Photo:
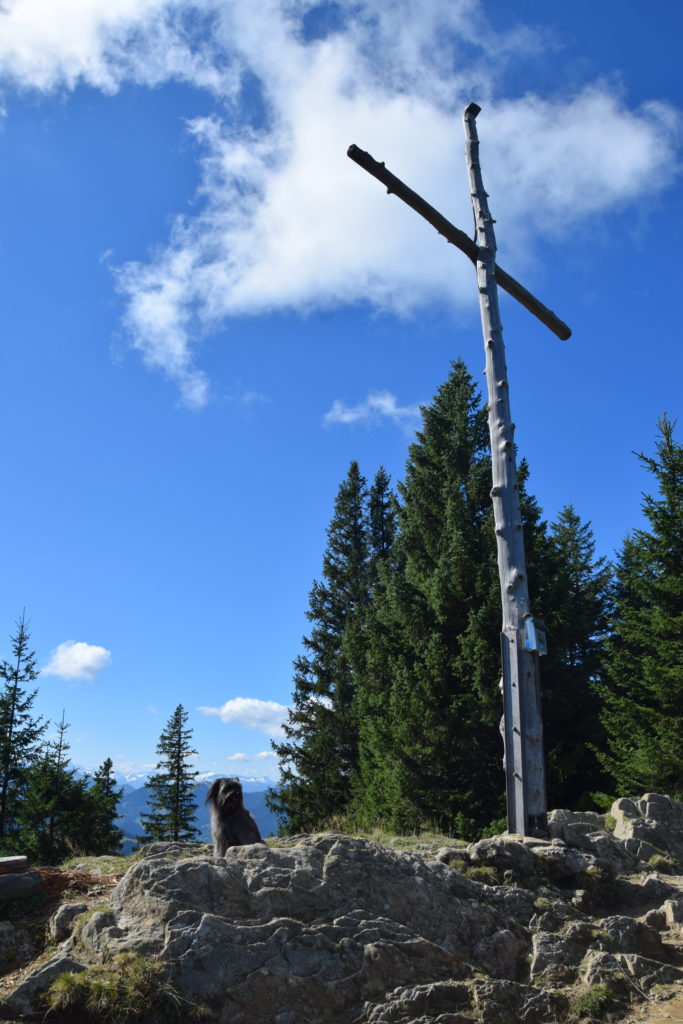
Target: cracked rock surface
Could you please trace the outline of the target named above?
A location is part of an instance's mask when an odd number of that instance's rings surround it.
[[[607,831],[601,815],[558,811],[550,814],[550,840],[501,836],[458,849],[429,847],[406,851],[335,833],[295,837],[284,845],[232,848],[219,860],[196,844],[155,844],[147,847],[119,881],[109,900],[63,940],[53,957],[28,973],[3,1004],[6,1017],[41,1013],[41,994],[61,971],[81,971],[123,952],[141,953],[166,963],[171,980],[184,998],[206,1009],[208,1020],[233,1024],[455,1024],[540,1024],[564,1018],[587,987],[601,985],[617,1017],[653,986],[681,981],[682,883],[683,805],[651,793],[639,800],[616,801]],[[55,914],[54,935],[63,938],[76,914],[61,907]],[[652,855],[673,874],[652,872]]]

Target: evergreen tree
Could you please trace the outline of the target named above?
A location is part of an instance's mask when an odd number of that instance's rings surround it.
[[[3,660],[0,664],[0,678],[3,688],[0,694],[0,849],[11,843],[16,829],[16,813],[26,789],[26,772],[37,756],[41,739],[47,726],[40,717],[35,717],[32,710],[38,689],[27,692],[25,687],[33,682],[37,677],[35,652],[29,649],[30,635],[23,615],[17,625],[17,633],[11,638],[13,659],[11,663]]]
[[[197,805],[195,797],[195,782],[198,772],[189,768],[187,760],[198,752],[189,745],[193,730],[186,728],[188,716],[182,705],[178,705],[162,732],[156,749],[160,756],[155,774],[150,777],[147,784],[151,791],[149,802],[150,812],[141,816],[141,824],[145,833],[137,838],[140,843],[156,841],[192,841],[200,834],[196,825]]]
[[[655,456],[637,455],[657,482],[659,496],[645,496],[642,507],[649,529],[635,530],[625,541],[617,566],[612,634],[608,646],[608,684],[602,690],[604,704],[603,719],[608,738],[608,750],[602,761],[614,778],[618,792],[636,795],[646,791],[658,791],[679,799],[683,798],[683,581],[683,445],[673,438],[674,424],[666,415],[659,421]]]
[[[388,647],[388,631],[377,612],[386,596],[387,581],[399,571],[396,563],[397,551],[394,545],[397,528],[398,503],[390,487],[390,479],[384,468],[379,469],[368,497],[368,514],[370,545],[367,570],[368,598],[347,629],[346,645],[355,678],[354,706],[358,732],[357,764],[351,780],[352,795],[351,812],[360,825],[371,827],[385,817],[386,795],[383,791],[384,768],[381,755],[390,750],[387,719],[387,702],[390,686]]]
[[[369,583],[371,587],[376,581],[382,566],[391,554],[396,531],[397,503],[391,487],[391,479],[384,467],[380,467],[375,476],[368,498],[369,557],[368,572]]]
[[[20,836],[20,851],[27,854],[32,861],[44,864],[56,864],[72,853],[88,853],[88,834],[91,823],[91,805],[88,799],[88,776],[79,777],[76,768],[70,765],[68,754],[70,747],[65,737],[70,724],[65,722],[63,713],[54,739],[47,742],[40,755],[26,772],[26,793],[17,814],[17,842]]]
[[[548,531],[526,495],[523,499],[529,580],[534,602],[547,627],[548,655],[542,658],[540,667],[548,807],[591,806],[590,790],[600,790],[604,785],[604,776],[595,751],[605,742],[599,716],[600,706],[598,690],[603,678],[604,645],[610,601],[611,570],[605,559],[595,557],[595,542],[590,523],[584,523],[571,505],[565,507]]]
[[[118,852],[123,838],[123,831],[116,826],[118,804],[123,794],[123,790],[117,787],[113,772],[113,761],[108,757],[94,774],[91,786],[87,792],[87,798],[91,808],[90,823],[87,845],[88,853],[95,855],[103,855]]]
[[[360,761],[364,784],[358,788],[359,814],[374,814],[401,831],[427,825],[468,834],[502,813],[504,802],[501,741],[498,727],[501,712],[499,643],[500,609],[490,493],[491,481],[486,411],[463,361],[458,361],[430,406],[422,409],[423,427],[410,449],[398,516],[398,532],[391,555],[380,570],[373,602],[374,619],[368,629],[368,670],[363,681]]]
[[[353,671],[349,660],[345,635],[351,621],[367,600],[368,529],[365,506],[367,494],[366,482],[354,460],[336,496],[333,516],[327,531],[328,543],[323,559],[322,580],[314,582],[309,598],[308,620],[313,624],[309,635],[302,640],[306,652],[295,660],[293,704],[284,727],[285,739],[272,745],[280,761],[281,785],[268,796],[268,806],[279,813],[290,831],[310,831],[346,808],[350,798],[350,782],[357,760],[357,727],[355,719]]]

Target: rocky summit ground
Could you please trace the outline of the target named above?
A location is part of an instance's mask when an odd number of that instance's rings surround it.
[[[549,840],[503,835],[466,846],[441,838],[377,841],[331,832],[229,850],[226,858],[213,859],[210,848],[197,844],[153,844],[132,861],[97,859],[60,871],[40,869],[29,883],[0,883],[0,966],[3,971],[0,1014],[5,1020],[112,1021],[204,1020],[232,1024],[545,1024],[616,1020],[642,1024],[683,1018],[683,804],[649,793],[640,800],[617,800],[609,815],[555,811],[550,816]]]

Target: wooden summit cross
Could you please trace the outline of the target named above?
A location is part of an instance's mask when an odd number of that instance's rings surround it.
[[[497,283],[519,301],[564,341],[572,335],[569,327],[495,263],[496,243],[479,161],[479,142],[475,123],[481,107],[471,102],[464,111],[467,161],[477,240],[472,240],[368,154],[354,145],[349,147],[348,156],[387,186],[388,194],[395,194],[422,216],[450,242],[466,254],[476,267],[485,350],[489,425],[492,461],[492,493],[502,605],[501,649],[508,832],[526,835],[547,835],[547,810],[540,691],[539,654],[545,653],[545,635],[541,624],[531,616],[530,608],[516,465],[502,327],[498,304]]]

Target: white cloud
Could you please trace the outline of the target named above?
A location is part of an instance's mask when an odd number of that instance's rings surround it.
[[[366,400],[354,406],[347,406],[340,400],[335,400],[332,407],[325,415],[323,421],[326,425],[337,424],[351,425],[360,424],[371,426],[377,425],[383,420],[387,420],[410,429],[417,425],[420,415],[420,405],[398,406],[396,397],[390,391],[374,391],[369,393]]]
[[[278,757],[271,749],[253,754],[240,752],[230,755],[226,759],[228,763],[226,770],[228,774],[237,774],[241,779],[252,778],[259,778],[265,781],[277,779],[278,773]],[[246,801],[248,806],[248,795]]]
[[[214,66],[216,54],[207,43],[201,52],[189,45],[186,27],[188,14],[200,15],[204,4],[177,3],[165,0],[46,0],[4,0],[0,10],[0,74],[19,87],[46,91],[55,88],[74,88],[81,81],[113,94],[125,80],[153,86],[172,78],[184,79],[209,88],[224,88],[230,77],[225,70],[218,72]]]
[[[263,751],[256,754],[236,753],[227,757],[227,761],[262,761],[277,761],[277,755],[272,751]]]
[[[272,737],[280,737],[282,733],[282,724],[287,716],[288,708],[274,701],[263,701],[253,698],[243,698],[239,697],[228,701],[219,708],[199,707],[199,711],[206,715],[219,717],[224,723],[237,723],[251,730],[259,730]]]
[[[487,23],[478,0],[366,1],[338,8],[344,21],[325,38],[306,39],[301,26],[314,0],[256,0],[229,4],[214,0],[7,0],[0,11],[0,69],[17,85],[36,88],[73,87],[80,80],[113,93],[124,80],[152,85],[179,78],[211,91],[216,98],[215,113],[187,124],[200,152],[202,180],[195,214],[176,218],[169,240],[144,262],[129,263],[117,270],[117,284],[126,304],[124,317],[131,343],[147,364],[174,379],[187,406],[199,408],[210,398],[209,380],[195,364],[196,341],[231,317],[362,302],[403,314],[439,299],[456,308],[476,302],[470,262],[442,242],[432,229],[344,156],[350,142],[369,150],[460,227],[471,226],[460,117],[465,103],[475,97],[484,107],[479,123],[486,182],[510,273],[531,262],[538,242],[665,187],[677,170],[678,114],[662,101],[630,109],[610,82],[597,82],[559,100],[530,95],[510,100],[501,93],[502,71],[550,42],[525,27],[502,33]],[[239,82],[245,70],[258,85],[266,114],[261,123],[244,124],[239,103]]]
[[[55,675],[65,679],[93,681],[98,674],[111,663],[111,653],[103,647],[82,642],[68,641],[61,644],[53,651],[49,662],[41,671],[41,675]]]

